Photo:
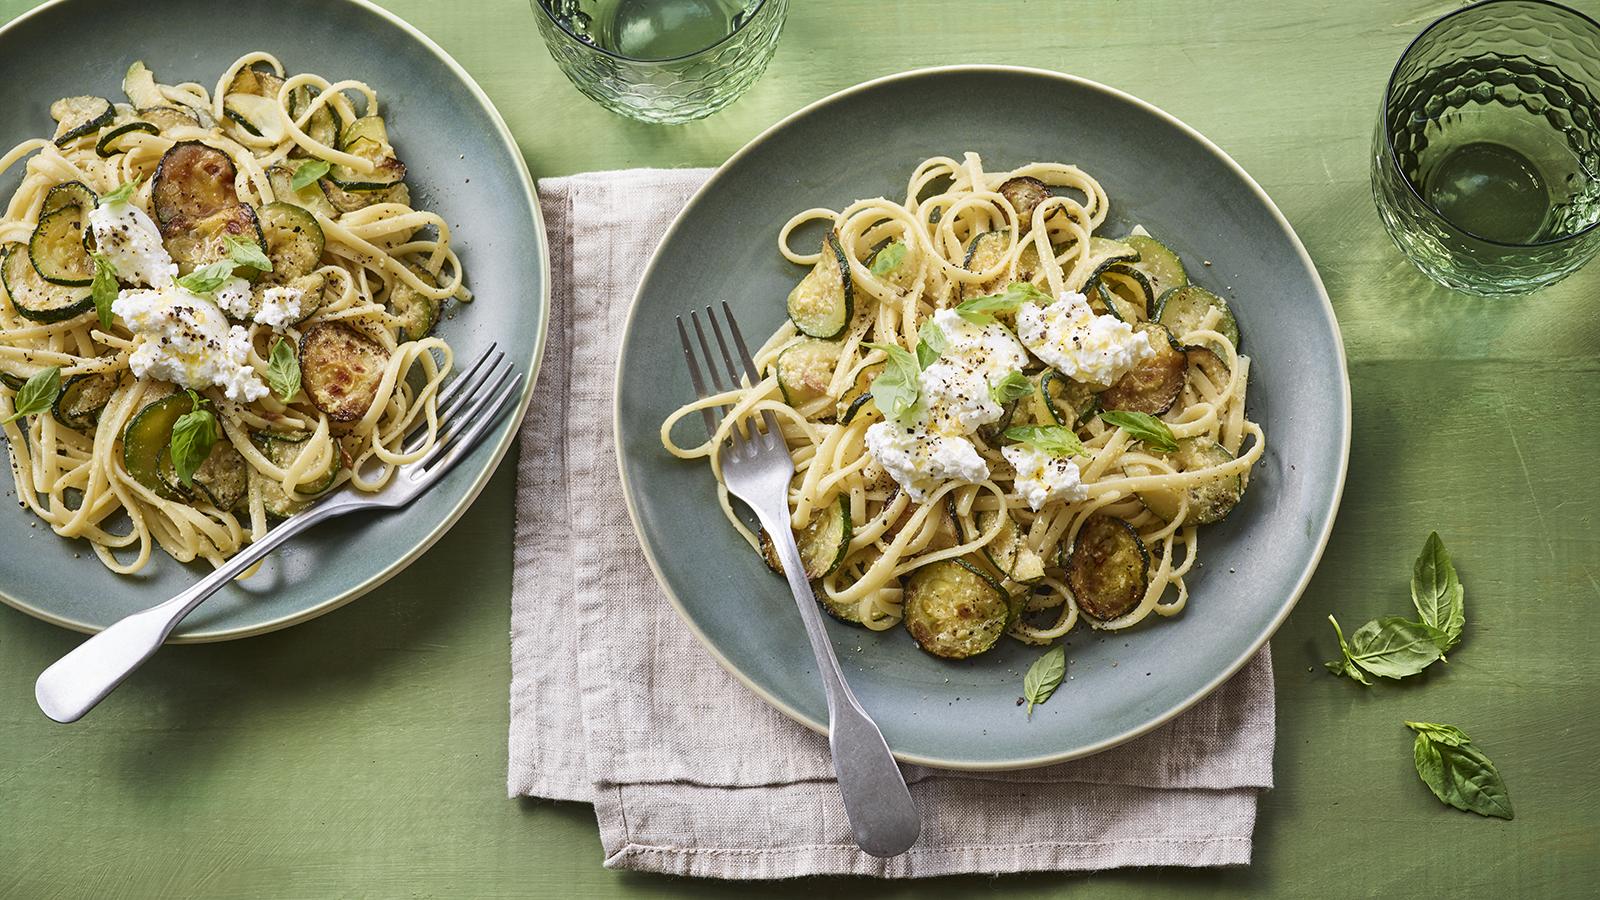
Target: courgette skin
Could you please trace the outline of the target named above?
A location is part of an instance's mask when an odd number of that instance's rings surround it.
[[[63,98],[52,105],[51,111],[53,116],[59,111],[63,114],[56,117],[59,122],[65,122],[67,116],[72,116],[80,120],[78,124],[71,127],[55,139],[54,143],[59,147],[64,147],[80,138],[98,131],[113,121],[115,113],[112,103],[102,97],[79,97]]]
[[[156,125],[147,121],[135,120],[104,131],[98,139],[95,148],[97,155],[102,158],[109,158],[123,151],[111,145],[116,139],[130,133],[138,133],[159,134],[160,128]]]
[[[89,286],[92,281],[94,264],[85,248],[87,210],[76,206],[64,206],[42,215],[29,241],[28,257],[38,275],[51,284],[73,287]]]
[[[1214,329],[1222,334],[1237,347],[1240,341],[1240,335],[1235,317],[1225,300],[1198,285],[1189,284],[1168,291],[1160,298],[1155,318],[1177,336],[1185,334],[1197,327],[1210,308],[1217,308],[1220,319]]]
[[[325,236],[314,216],[304,208],[288,202],[274,202],[260,207],[256,214],[268,258],[272,265],[270,277],[274,282],[286,282],[307,274],[317,267],[325,247]]]
[[[380,344],[343,322],[326,322],[312,327],[302,335],[299,357],[302,373],[302,387],[310,401],[334,422],[353,422],[365,415],[374,401],[388,361],[388,353]]]
[[[47,193],[41,209],[41,216],[68,206],[76,206],[86,211],[98,205],[98,195],[80,181],[69,181],[53,186]]]
[[[829,340],[842,336],[854,314],[854,287],[847,259],[836,231],[830,230],[824,237],[818,262],[813,268],[789,294],[786,306],[789,317],[800,332],[814,338]]]
[[[73,287],[50,284],[40,277],[32,263],[26,245],[15,243],[8,246],[0,257],[0,278],[14,307],[21,316],[36,322],[47,323],[67,320],[94,308],[89,287]]]
[[[123,433],[123,460],[125,468],[133,479],[164,499],[180,502],[189,500],[187,494],[171,486],[161,476],[163,457],[168,453],[173,427],[180,417],[192,411],[193,403],[187,392],[178,392],[156,400],[142,408],[128,423]]]
[[[1134,610],[1142,599],[1148,586],[1149,553],[1135,529],[1126,521],[1097,513],[1090,517],[1080,528],[1070,552],[1063,561],[1068,583],[1079,610],[1092,619],[1103,622],[1113,620]]]
[[[1023,176],[1010,179],[1000,185],[997,192],[1009,201],[1017,213],[1019,234],[1027,232],[1031,226],[1033,215],[1038,206],[1052,196],[1050,189],[1046,184],[1037,178]]]
[[[251,435],[251,442],[275,465],[285,469],[298,458],[309,435],[304,433],[257,432]],[[277,482],[251,469],[250,476],[258,485],[266,511],[275,518],[286,518],[308,507],[311,501],[291,498]],[[339,455],[336,450],[327,468],[315,482],[296,485],[296,492],[308,496],[318,495],[332,487],[341,468]]]
[[[67,380],[52,406],[52,415],[64,426],[87,434],[98,422],[101,414],[121,382],[113,375],[96,373],[74,376]]]

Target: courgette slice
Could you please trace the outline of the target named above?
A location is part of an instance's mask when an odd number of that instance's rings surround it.
[[[153,74],[143,62],[135,60],[126,71],[122,83],[122,89],[134,107],[156,107],[165,105],[167,101],[160,91],[154,79]]]
[[[70,377],[63,386],[52,407],[52,414],[62,425],[85,434],[97,424],[102,412],[121,382],[116,376],[104,373],[94,373]]]
[[[275,142],[281,142],[286,136],[279,114],[278,94],[285,80],[275,74],[246,67],[237,72],[224,97],[224,115],[252,135],[264,137]]]
[[[227,438],[218,440],[207,457],[191,476],[197,493],[218,510],[225,512],[235,509],[247,495],[249,467],[243,456]]]
[[[986,433],[984,436],[987,443],[994,444],[1009,426],[1016,425],[1033,425],[1056,424],[1043,393],[1043,385],[1047,375],[1045,371],[1028,377],[1033,389],[1029,394],[1017,399],[1012,406],[1011,415],[1002,426],[994,428],[993,437]]]
[[[1171,409],[1182,393],[1187,377],[1187,356],[1174,344],[1170,331],[1156,322],[1141,322],[1134,329],[1145,333],[1155,353],[1139,362],[1110,387],[1098,396],[1103,409],[1140,412],[1158,416]]]
[[[1224,379],[1229,371],[1227,363],[1216,353],[1210,348],[1203,346],[1191,346],[1185,348],[1185,352],[1191,373],[1197,370],[1204,373],[1215,382],[1219,382]]]
[[[332,219],[337,217],[341,213],[329,200],[320,181],[311,183],[296,191],[292,186],[293,171],[289,166],[272,166],[268,171],[269,179],[278,202],[287,202],[301,207],[313,213],[320,214]]]
[[[1019,523],[1007,514],[996,537],[982,548],[983,555],[994,568],[1005,578],[1023,584],[1033,584],[1045,576],[1045,560],[1027,544]],[[986,510],[978,512],[975,524],[980,533],[988,532],[1000,514],[996,511]]]
[[[194,112],[180,107],[168,105],[156,105],[137,109],[136,113],[141,120],[155,126],[161,133],[182,127],[201,127],[200,119]]]
[[[79,181],[70,181],[53,186],[47,193],[41,209],[41,217],[64,207],[75,206],[86,212],[98,205],[98,197],[95,192]]]
[[[302,129],[312,140],[329,147],[337,147],[343,127],[340,115],[331,104],[324,104],[316,111],[312,113]],[[321,92],[309,85],[302,85],[290,92],[289,111],[291,117],[297,120]],[[297,147],[291,151],[291,156],[302,156],[307,154],[302,148]]]
[[[361,172],[343,165],[333,165],[327,178],[344,191],[364,192],[385,190],[404,180],[406,173],[405,166],[396,158],[389,142],[385,124],[380,116],[364,116],[347,126],[340,138],[340,151],[366,159],[376,167],[370,172]]]
[[[1216,308],[1221,316],[1213,329],[1226,336],[1237,348],[1240,336],[1236,320],[1227,303],[1221,298],[1197,285],[1190,284],[1170,290],[1161,297],[1155,318],[1175,335],[1180,337],[1196,329],[1211,308]]]
[[[842,348],[838,343],[816,339],[800,339],[780,353],[776,362],[777,380],[786,403],[794,408],[825,395],[839,362]]]
[[[1068,583],[1080,611],[1095,620],[1108,621],[1124,615],[1138,606],[1148,588],[1149,553],[1135,529],[1126,521],[1097,513],[1090,517],[1079,530],[1071,550],[1063,561]]]
[[[318,266],[325,247],[324,233],[312,214],[300,206],[285,202],[274,202],[261,207],[256,213],[268,258],[272,265],[270,276],[274,282],[285,282],[308,274]]]
[[[266,253],[267,245],[254,210],[247,205],[240,204],[218,210],[200,219],[175,218],[160,226],[165,245],[181,274],[187,274],[200,267],[230,258],[227,238],[255,242]],[[246,268],[236,273],[252,281],[263,274],[254,268]]]
[[[1006,251],[1008,240],[1006,231],[994,230],[975,235],[969,244],[963,260],[963,268],[972,272],[984,271],[998,264]],[[1003,271],[989,281],[976,284],[962,284],[960,289],[962,300],[991,294],[1006,280],[1007,274]]]
[[[43,279],[30,261],[28,248],[19,242],[7,246],[0,261],[0,280],[18,313],[27,319],[44,323],[60,321],[71,318],[93,308],[93,301],[90,288],[51,284]]]
[[[906,628],[921,649],[933,655],[949,659],[967,658],[991,650],[1004,632],[1015,612],[1013,601],[997,579],[966,558],[935,562],[918,568],[908,576],[904,592],[903,615]]]
[[[403,280],[397,279],[391,288],[387,303],[389,310],[400,322],[397,339],[401,343],[422,339],[432,332],[440,316],[442,302],[426,296],[413,288]],[[418,266],[408,265],[408,269],[425,283],[437,287],[436,281],[430,273]]]
[[[25,377],[17,375],[13,373],[4,371],[0,371],[0,384],[14,391],[20,391],[27,381]]]
[[[848,424],[865,404],[870,396],[870,389],[873,381],[886,367],[879,364],[865,367],[857,373],[855,381],[841,396],[836,405],[836,419],[840,425]]]
[[[325,176],[320,183],[321,189],[327,201],[340,213],[351,212],[381,203],[391,202],[409,205],[409,189],[403,181],[385,190],[351,191],[344,189]]]
[[[872,394],[868,392],[856,396],[837,416],[838,425],[847,425],[868,405],[872,402]]]
[[[1014,208],[1018,217],[1018,234],[1025,234],[1030,228],[1034,212],[1039,205],[1052,196],[1048,186],[1039,179],[1025,176],[1011,178],[999,186],[998,191]]]
[[[35,270],[42,279],[52,284],[73,287],[87,286],[91,284],[94,271],[94,263],[85,247],[88,209],[75,206],[65,206],[42,215],[29,241],[28,256]]]
[[[1131,303],[1110,290],[1103,277],[1105,273],[1100,273],[1090,285],[1089,295],[1093,299],[1089,307],[1098,314],[1108,314],[1120,321],[1134,323],[1140,320],[1139,310]]]
[[[59,134],[54,141],[57,146],[63,147],[84,136],[95,133],[113,121],[115,114],[112,104],[104,98],[91,96],[62,97],[50,106],[50,115],[57,121]]]
[[[235,182],[237,171],[232,159],[223,151],[196,141],[177,142],[164,153],[157,166],[152,187],[152,198],[157,220],[163,226],[176,219],[197,221],[219,211],[239,205]]]
[[[830,230],[824,237],[818,262],[790,293],[787,299],[787,312],[790,319],[802,333],[814,338],[831,339],[842,335],[852,318],[854,307],[854,288],[845,254],[836,231]]]
[[[256,432],[250,439],[273,464],[285,469],[291,466],[306,449],[303,445],[309,435],[301,433]],[[286,518],[308,507],[311,501],[291,497],[283,491],[280,483],[252,469],[248,477],[258,484],[266,511],[276,518]],[[340,459],[337,452],[332,455],[329,466],[312,482],[296,485],[296,493],[313,496],[324,492],[332,486],[340,469]]]
[[[302,374],[302,387],[313,404],[335,422],[352,422],[365,415],[374,401],[390,355],[383,346],[352,327],[341,322],[326,322],[312,327],[302,336],[299,357]]]
[[[1189,282],[1184,266],[1176,253],[1154,238],[1147,235],[1132,235],[1125,240],[1126,244],[1137,252],[1139,257],[1132,265],[1146,275],[1157,298],[1172,288],[1183,286]]]
[[[103,131],[97,141],[95,149],[98,156],[102,158],[108,158],[122,152],[124,148],[118,145],[116,140],[128,134],[137,133],[158,134],[160,130],[158,126],[150,122],[134,119]]]
[[[1241,475],[1225,475],[1187,489],[1188,512],[1184,524],[1211,524],[1224,518],[1242,498],[1244,487]],[[1166,456],[1174,468],[1181,472],[1192,472],[1222,465],[1235,460],[1235,456],[1210,437],[1192,437],[1178,440],[1178,450]],[[1152,512],[1169,522],[1177,516],[1181,504],[1177,492],[1171,490],[1137,491],[1138,499]]]
[[[1133,316],[1124,315],[1124,321],[1135,321],[1153,318],[1158,295],[1147,275],[1141,270],[1128,263],[1112,263],[1107,266],[1101,275],[1102,282],[1112,293],[1126,304],[1121,311],[1134,310]]]
[[[169,471],[169,478],[175,480],[175,476],[170,473],[171,462],[168,454],[173,427],[180,417],[192,411],[193,403],[188,392],[178,392],[154,401],[141,409],[128,423],[123,434],[123,459],[125,468],[133,479],[165,499],[182,502],[190,499],[180,482],[175,488],[160,476],[164,465]]]
[[[795,537],[808,580],[815,581],[833,573],[842,563],[848,551],[853,532],[848,495],[841,494],[835,503],[816,511],[805,529]],[[763,528],[761,535],[763,557],[775,572],[782,574],[783,568],[769,534]],[[838,617],[838,612],[824,604],[824,608]]]
[[[1082,426],[1096,414],[1100,406],[1099,395],[1090,386],[1067,377],[1054,369],[1045,371],[1041,385],[1041,391],[1048,411],[1054,424],[1075,428]]]

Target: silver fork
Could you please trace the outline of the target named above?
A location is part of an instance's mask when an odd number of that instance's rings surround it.
[[[839,665],[791,529],[787,493],[795,470],[774,414],[763,412],[764,432],[750,423],[746,435],[736,426],[720,455],[721,474],[729,490],[753,510],[774,543],[800,614],[823,681],[829,716],[829,739],[834,767],[854,837],[865,853],[887,858],[909,850],[920,834],[920,820],[903,777],[879,729],[853,695]],[[722,302],[723,316],[743,366],[736,364],[717,317],[709,305],[705,311],[731,383],[725,389],[697,311],[690,315],[712,385],[718,393],[738,385],[742,375],[753,385],[761,379],[727,302]],[[701,398],[710,396],[681,316],[676,322],[692,382]],[[701,411],[709,436],[716,433],[721,412],[708,408]]]
[[[42,672],[36,682],[36,701],[47,716],[61,724],[76,721],[102,700],[146,660],[152,656],[183,618],[226,584],[290,538],[323,521],[359,511],[400,509],[425,492],[469,453],[518,398],[523,380],[493,344],[441,392],[437,401],[441,435],[436,445],[417,461],[399,467],[384,490],[370,494],[350,490],[338,491],[288,518],[185,591],[155,607],[127,616],[85,641]],[[408,453],[422,445],[426,426],[413,431],[401,448]]]

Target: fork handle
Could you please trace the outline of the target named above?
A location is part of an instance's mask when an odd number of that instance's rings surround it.
[[[861,707],[843,676],[786,514],[757,510],[757,515],[772,538],[801,617],[822,678],[829,714],[829,737],[832,759],[850,826],[858,845],[870,855],[887,858],[907,851],[920,834],[920,819],[902,774],[877,725]]]
[[[44,670],[36,681],[35,694],[38,705],[48,717],[63,724],[76,721],[93,708],[158,649],[183,618],[222,587],[294,535],[316,523],[344,511],[338,507],[318,505],[288,519],[256,541],[248,544],[220,567],[173,598],[154,607],[129,615],[94,635]]]

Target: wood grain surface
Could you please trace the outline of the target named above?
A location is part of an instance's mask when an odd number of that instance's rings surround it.
[[[1530,299],[1484,301],[1436,290],[1404,261],[1380,227],[1369,196],[1367,155],[1382,85],[1396,56],[1429,19],[1456,4],[1389,2],[1170,3],[1163,0],[819,0],[795,1],[772,69],[741,102],[706,122],[666,129],[631,123],[599,109],[567,85],[543,48],[526,2],[388,2],[452,53],[499,104],[536,176],[638,166],[714,165],[779,117],[835,90],[878,75],[945,62],[1004,62],[1063,69],[1131,91],[1184,119],[1228,150],[1275,197],[1319,264],[1343,328],[1354,391],[1354,451],[1343,509],[1319,574],[1273,646],[1279,694],[1276,788],[1262,800],[1253,866],[1239,869],[957,878],[915,883],[821,880],[762,887],[773,896],[997,897],[1218,895],[1531,897],[1588,894],[1600,878],[1600,707],[1592,651],[1600,642],[1600,530],[1594,417],[1600,384],[1600,265]],[[508,460],[469,515],[419,563],[372,595],[311,624],[232,644],[169,648],[80,725],[49,724],[31,702],[33,677],[80,638],[12,611],[0,609],[0,896],[747,897],[748,887],[605,871],[589,807],[505,799],[512,466]],[[1419,679],[1367,689],[1326,674],[1332,611],[1350,628],[1376,615],[1407,610],[1409,566],[1430,529],[1442,534],[1466,583],[1468,623],[1462,647]],[[1457,723],[1501,766],[1516,805],[1516,821],[1485,820],[1440,806],[1414,776],[1405,718]],[[25,11],[28,0],[0,0],[0,19]]]

